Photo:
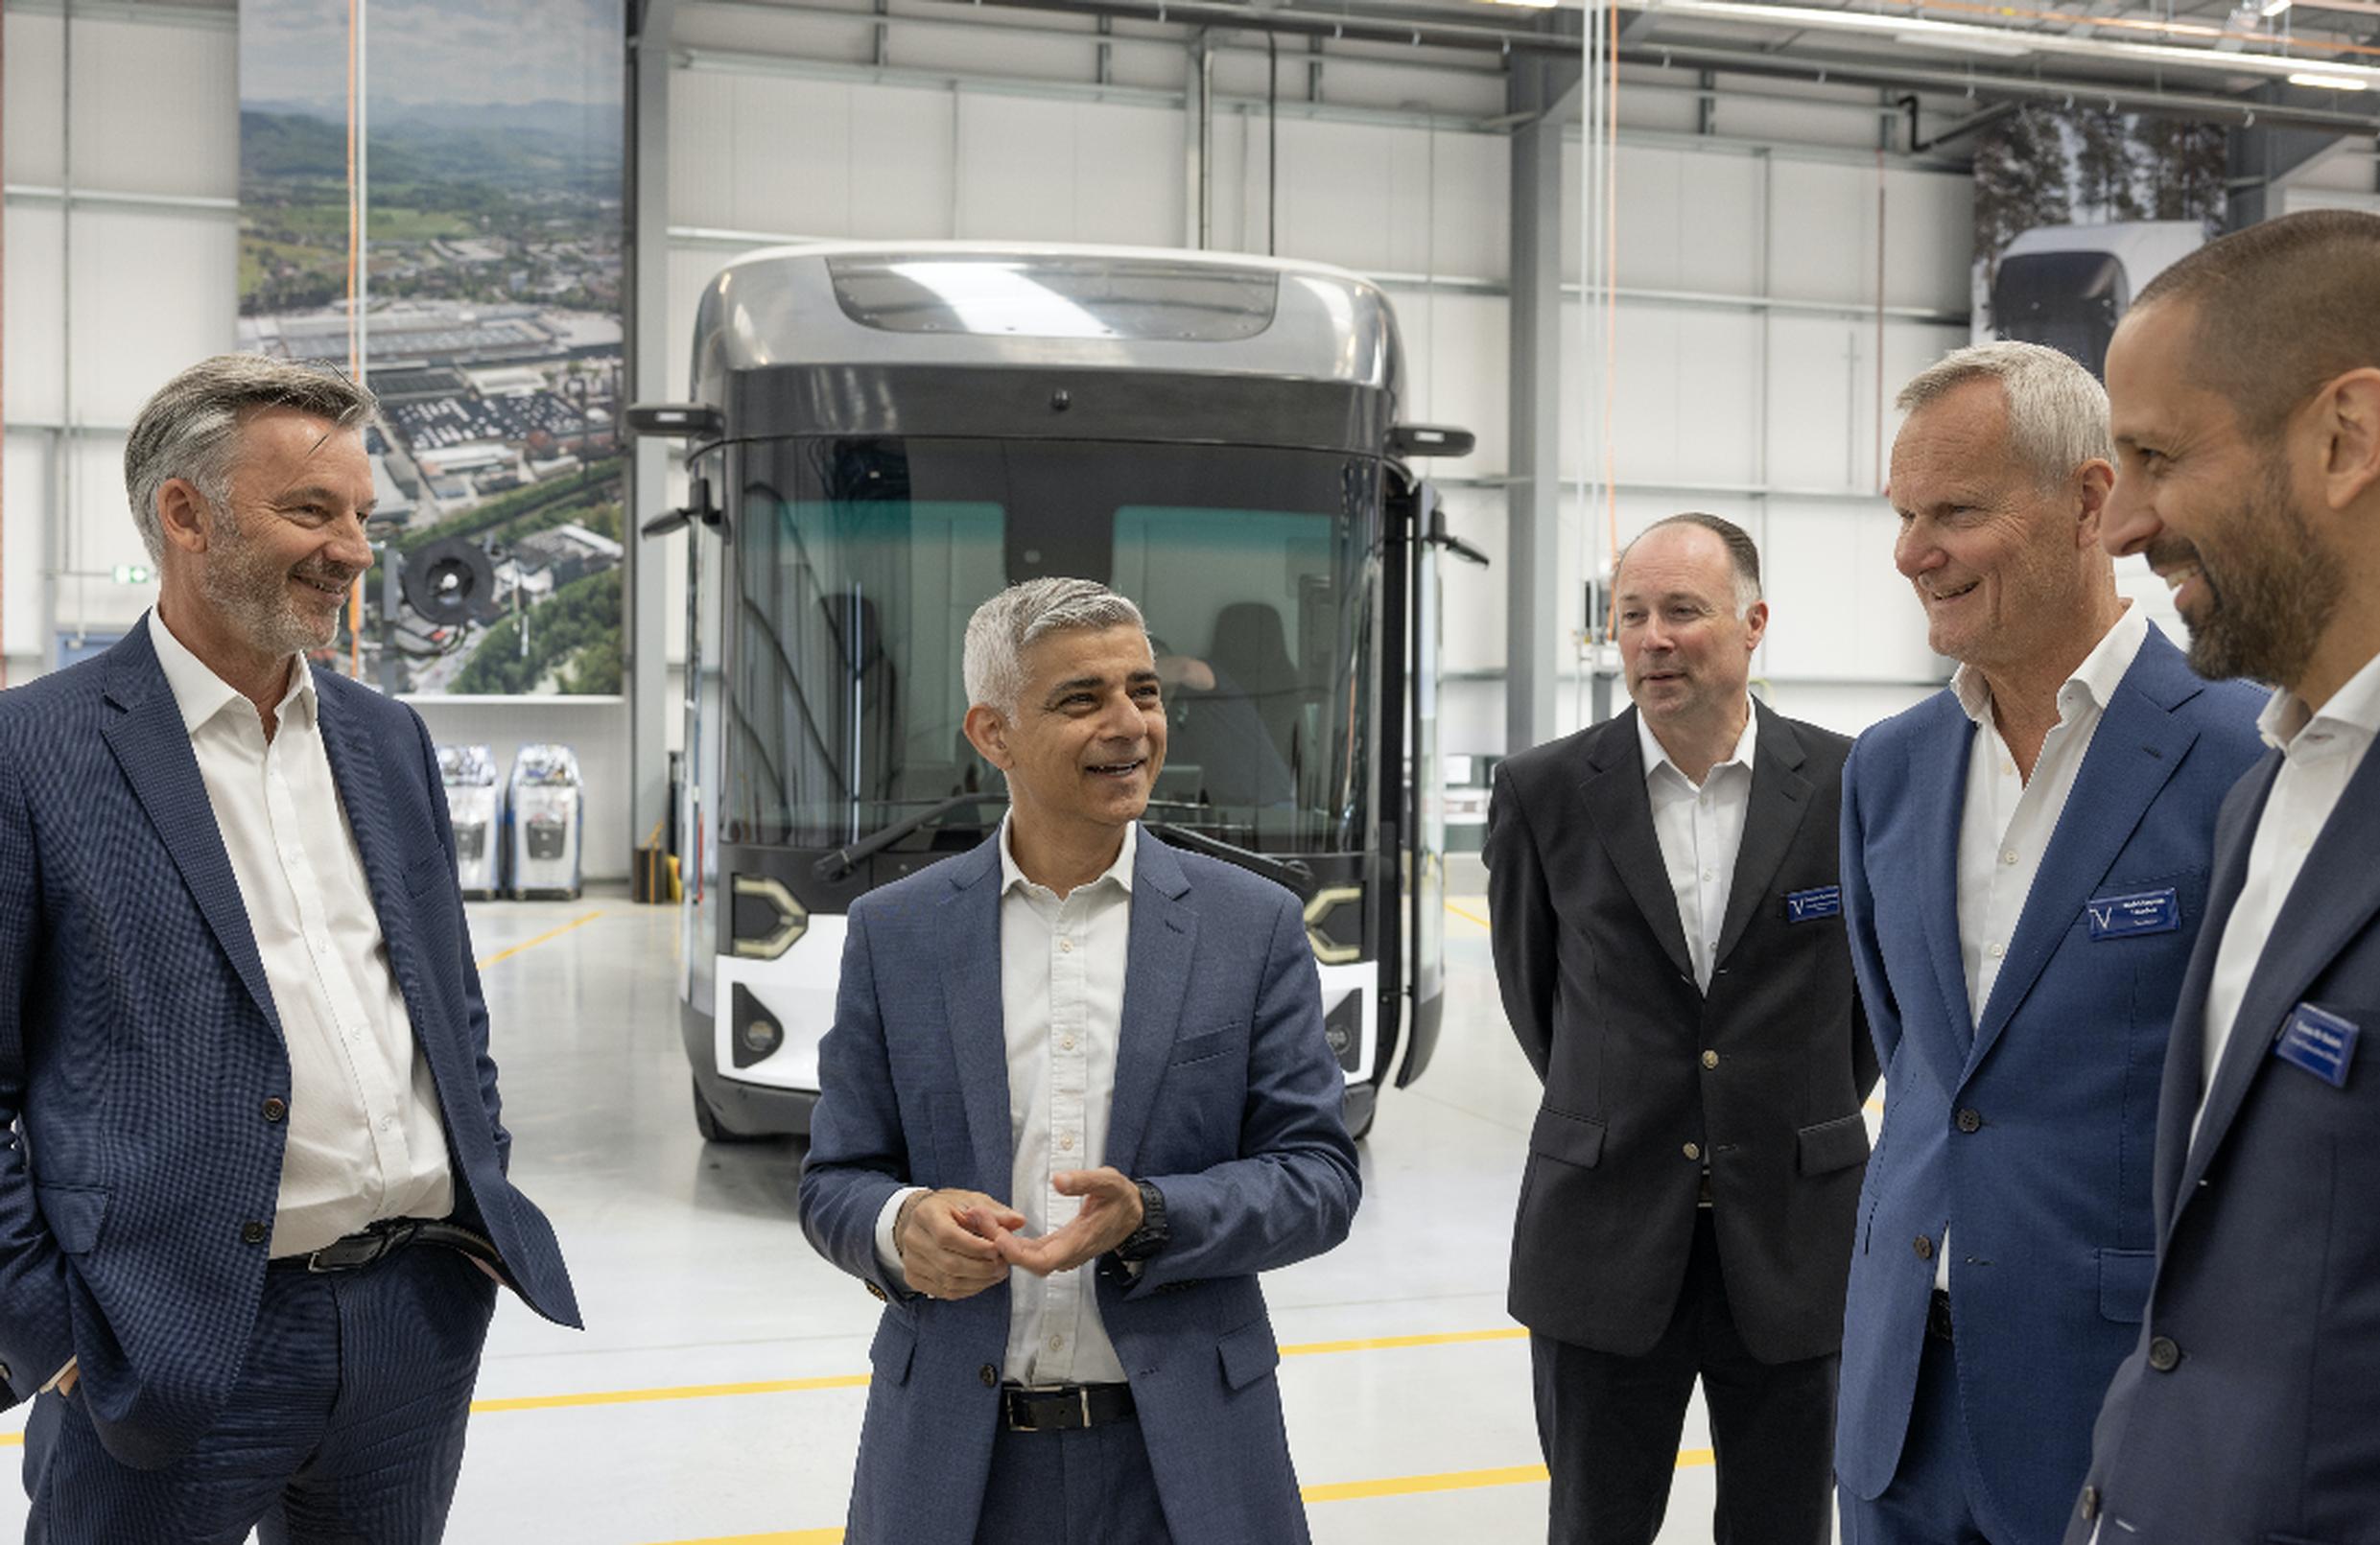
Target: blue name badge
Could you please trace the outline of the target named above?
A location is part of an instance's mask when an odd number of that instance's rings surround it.
[[[2181,926],[2181,913],[2176,890],[2170,887],[2159,890],[2098,898],[2085,902],[2092,942],[2176,931]]]
[[[2353,1022],[2308,1003],[2300,1003],[2285,1023],[2275,1042],[2274,1055],[2339,1088],[2345,1087],[2361,1028]]]
[[[1786,898],[1787,921],[1794,924],[1839,916],[1842,910],[1840,887],[1831,885],[1789,893]]]

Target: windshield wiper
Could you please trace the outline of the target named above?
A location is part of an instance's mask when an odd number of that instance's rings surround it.
[[[1003,792],[963,794],[940,800],[913,815],[878,830],[845,847],[819,858],[813,866],[813,878],[829,884],[846,878],[862,862],[916,831],[938,822],[958,808],[988,803],[1005,803],[1007,795]]]
[[[1302,891],[1311,888],[1314,878],[1311,868],[1299,859],[1283,857],[1247,849],[1175,823],[1143,817],[1143,829],[1177,846],[1237,864],[1275,878]]]

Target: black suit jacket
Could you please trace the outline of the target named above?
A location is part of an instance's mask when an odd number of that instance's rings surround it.
[[[1750,805],[1708,997],[1699,990],[1652,819],[1635,709],[1616,718],[1506,760],[1496,773],[1486,845],[1495,960],[1508,1019],[1546,1089],[1530,1140],[1513,1247],[1509,1304],[1516,1320],[1559,1340],[1623,1356],[1648,1352],[1668,1324],[1683,1284],[1706,1159],[1729,1305],[1748,1349],[1771,1363],[1838,1351],[1854,1215],[1869,1143],[1861,1108],[1877,1076],[1874,1051],[1859,1009],[1841,915],[1804,897],[1803,921],[1791,921],[1788,898],[1837,884],[1841,770],[1851,744],[1845,737],[1760,711]]]

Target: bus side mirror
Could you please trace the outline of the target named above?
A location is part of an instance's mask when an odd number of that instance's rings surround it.
[[[715,440],[724,434],[724,415],[717,406],[697,402],[630,404],[624,410],[624,424],[631,434],[641,437],[651,437]]]
[[[1469,455],[1475,448],[1475,436],[1472,432],[1455,427],[1416,424],[1401,424],[1392,428],[1388,434],[1388,448],[1393,455],[1407,459],[1418,456],[1437,456],[1457,457]]]

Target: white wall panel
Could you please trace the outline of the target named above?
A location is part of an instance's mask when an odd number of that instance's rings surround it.
[[[29,673],[24,664],[43,659],[42,598],[50,535],[52,435],[37,432],[8,433],[0,456],[0,542],[5,542],[4,618],[0,618],[0,644],[9,659],[8,680],[20,681]]]
[[[1923,615],[1908,585],[1893,566],[1891,551],[1898,522],[1882,500],[1829,504],[1781,500],[1771,502],[1764,562],[1778,620],[1764,650],[1766,671],[1774,676],[1888,681],[1937,679],[1944,672],[1924,642]]]
[[[1433,476],[1487,477],[1500,474],[1508,468],[1509,422],[1504,410],[1509,377],[1509,304],[1502,296],[1400,289],[1390,296],[1406,352],[1406,384],[1400,412],[1406,420],[1451,425],[1472,431],[1478,440],[1473,455],[1460,458],[1432,458],[1428,464]]]
[[[0,305],[5,305],[5,416],[10,423],[58,422],[63,411],[64,313],[59,301],[65,266],[61,243],[64,224],[59,205],[11,201],[5,205],[5,265],[0,267]]]
[[[61,112],[63,79],[61,46],[63,27],[60,17],[0,10],[0,28],[5,30],[5,76],[0,78],[0,122],[5,133],[5,176],[8,183],[55,186],[60,183],[65,126]]]
[[[236,33],[213,21],[83,19],[74,22],[71,144],[75,185],[107,191],[227,198],[238,194]],[[12,183],[58,187],[65,175],[64,49],[65,24],[60,16],[9,12],[6,15],[6,177]]]
[[[232,217],[79,206],[72,217],[74,394],[77,421],[127,426],[148,397],[171,376],[204,356],[228,351],[235,342],[239,230]]]
[[[959,98],[956,234],[967,239],[1075,241],[1170,246],[1181,241],[1182,114],[1168,109],[969,93]]]
[[[1623,287],[1747,296],[1762,293],[1758,262],[1765,161],[1739,153],[1623,145],[1618,155],[1616,183],[1619,282]],[[1569,222],[1574,252],[1576,222]]]

